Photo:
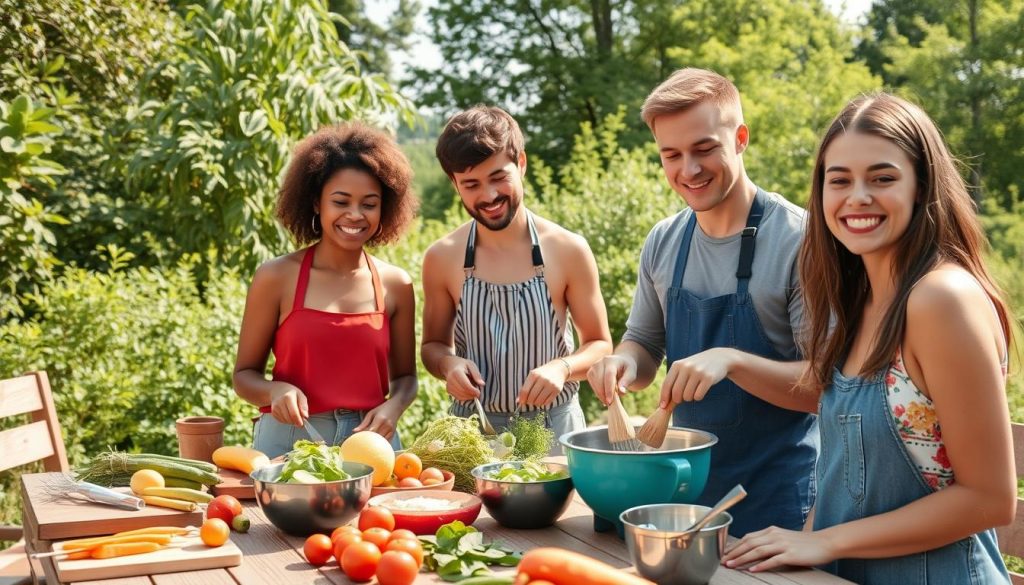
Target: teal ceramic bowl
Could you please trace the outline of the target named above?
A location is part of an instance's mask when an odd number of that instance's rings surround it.
[[[712,447],[718,440],[715,435],[703,431],[674,427],[668,429],[665,442],[660,450],[620,451],[611,449],[606,426],[598,426],[562,435],[559,440],[566,453],[569,470],[578,493],[594,512],[594,530],[601,532],[616,529],[621,539],[625,535],[620,516],[623,511],[641,505],[675,503],[691,504],[701,495],[707,482]]]

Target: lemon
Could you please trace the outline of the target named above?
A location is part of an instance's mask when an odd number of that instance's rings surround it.
[[[142,469],[133,473],[130,480],[130,487],[132,492],[140,496],[144,489],[152,487],[161,488],[165,488],[165,481],[162,475],[157,471],[149,469]]]
[[[341,453],[344,460],[363,463],[374,468],[372,483],[375,486],[379,486],[389,479],[394,469],[395,459],[395,452],[387,439],[374,431],[361,431],[350,436],[341,444]]]

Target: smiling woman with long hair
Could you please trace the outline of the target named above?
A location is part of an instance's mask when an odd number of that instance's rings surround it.
[[[399,447],[396,423],[416,395],[414,314],[415,304],[411,278],[405,271],[371,256],[364,248],[396,241],[412,221],[417,201],[410,189],[411,169],[405,156],[389,136],[364,124],[354,123],[321,129],[296,145],[277,203],[277,217],[300,245],[313,244],[259,266],[247,296],[233,381],[236,393],[262,411],[254,430],[254,446],[272,457],[290,450],[296,439],[309,438],[301,428],[307,420],[328,441],[335,445],[354,432],[365,430],[377,432]],[[266,379],[265,370],[270,351],[275,357],[272,379]]]
[[[782,565],[820,566],[847,579],[865,584],[1008,583],[1007,573],[997,549],[993,528],[1013,521],[1016,503],[1016,482],[1005,383],[1011,320],[1007,306],[981,258],[986,243],[969,194],[937,127],[920,108],[896,96],[882,94],[855,99],[836,117],[822,141],[814,168],[808,227],[799,262],[809,328],[804,354],[808,362],[801,381],[812,390],[801,399],[809,410],[819,410],[822,449],[817,468],[818,494],[811,531],[796,532],[773,527],[747,535],[723,557],[725,564],[763,570]]]

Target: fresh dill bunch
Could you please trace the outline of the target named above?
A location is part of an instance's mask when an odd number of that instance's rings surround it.
[[[528,417],[524,416],[517,416],[511,420],[508,429],[515,438],[515,444],[513,450],[513,459],[527,459],[543,457],[548,455],[554,440],[554,432],[545,427],[543,416]]]

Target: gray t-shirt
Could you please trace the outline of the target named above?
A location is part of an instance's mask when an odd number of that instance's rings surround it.
[[[804,232],[805,210],[774,193],[767,193],[764,215],[756,235],[756,244],[749,289],[755,310],[767,337],[778,353],[787,359],[798,359],[799,353],[794,339],[802,327],[803,309],[796,264],[798,251]],[[649,233],[641,252],[637,286],[623,341],[629,340],[642,345],[659,364],[665,358],[665,325],[667,309],[666,301],[683,235],[692,211],[688,208],[660,221]],[[682,288],[703,299],[734,293],[737,286],[736,272],[739,256],[741,234],[722,238],[713,238],[706,235],[698,224],[694,229]]]

